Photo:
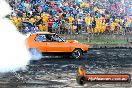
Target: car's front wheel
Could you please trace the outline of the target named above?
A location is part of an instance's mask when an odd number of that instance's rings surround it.
[[[78,59],[81,58],[82,54],[82,50],[80,49],[74,49],[72,52],[72,58]]]

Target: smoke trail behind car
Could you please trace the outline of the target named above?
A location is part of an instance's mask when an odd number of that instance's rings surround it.
[[[42,54],[35,48],[31,48],[33,49],[29,49],[30,54],[31,58],[31,60],[40,60],[38,59],[42,58]]]
[[[24,67],[28,64],[31,57],[26,47],[24,42],[25,40],[25,36],[19,33],[14,25],[9,19],[3,17],[8,14],[11,13],[11,9],[9,5],[3,0],[0,0],[0,13],[1,11],[0,16],[0,72],[14,71]]]

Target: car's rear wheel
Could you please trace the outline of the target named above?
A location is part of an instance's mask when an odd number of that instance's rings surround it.
[[[82,50],[80,49],[74,49],[72,52],[72,58],[78,59],[81,58],[82,54]]]

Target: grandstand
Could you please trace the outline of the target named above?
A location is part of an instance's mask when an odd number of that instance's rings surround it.
[[[43,31],[47,31],[60,33],[64,34],[68,34],[95,33],[115,33],[120,34],[132,33],[132,5],[130,0],[14,0],[7,0],[12,8],[13,8],[13,12],[10,15],[10,19],[16,26],[21,33],[24,29],[26,32],[27,32],[36,32],[32,30]],[[27,26],[29,30],[30,31],[27,31]],[[23,23],[26,22],[27,24]],[[31,27],[29,26],[34,25]]]

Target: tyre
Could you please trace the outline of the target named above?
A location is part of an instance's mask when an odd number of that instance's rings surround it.
[[[80,49],[74,49],[72,53],[72,58],[78,59],[81,58],[82,54],[82,50]]]
[[[77,83],[80,85],[84,85],[86,82],[86,78],[82,76],[78,76],[76,79]]]

